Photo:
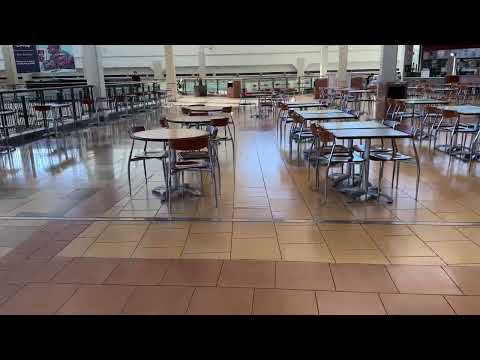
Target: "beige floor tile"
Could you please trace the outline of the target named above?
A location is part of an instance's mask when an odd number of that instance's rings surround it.
[[[373,250],[378,248],[375,245],[375,244],[367,234],[367,233],[362,230],[360,231],[322,231],[324,238],[330,249],[347,250]]]
[[[126,203],[123,210],[137,211],[141,210],[142,211],[151,210],[155,211],[159,209],[162,205],[161,201],[158,199],[149,199],[145,200],[131,200]]]
[[[146,217],[155,217],[157,213],[158,209],[156,210],[123,210],[118,213],[119,218],[120,217],[141,217],[139,218]]]
[[[335,262],[327,246],[320,244],[281,244],[280,246],[282,255],[282,259],[286,261],[307,261],[330,262]]]
[[[364,229],[374,238],[382,238],[383,236],[400,235],[414,235],[407,225],[394,225],[372,224],[363,224]]]
[[[145,233],[143,237],[140,242],[140,247],[171,247],[184,246],[187,239],[188,233],[188,229],[159,229],[157,228],[153,229],[149,228]]]
[[[94,222],[85,229],[79,236],[80,237],[93,238],[97,238],[106,228],[110,223],[111,222],[103,221],[97,221],[95,222]]]
[[[385,236],[379,239],[375,239],[376,244],[385,255],[390,256],[436,256],[436,254],[424,243],[415,236],[407,235],[408,236],[403,236]]]
[[[191,226],[190,233],[194,234],[195,233],[223,233],[232,232],[232,222],[194,222]]]
[[[190,227],[191,222],[181,221],[156,221],[151,224],[148,230],[152,230],[175,229],[187,229],[187,231]]]
[[[57,254],[57,256],[66,257],[79,257],[83,255],[86,251],[95,241],[94,237],[89,238],[87,237],[77,237],[64,248],[61,252]]]
[[[225,252],[227,253],[183,253],[181,257],[181,258],[200,259],[217,259],[230,260],[230,252]]]
[[[147,225],[126,225],[110,224],[104,231],[97,239],[98,242],[120,243],[129,242],[133,242],[138,243],[147,229]]]
[[[13,248],[7,247],[0,247],[0,257],[2,257],[9,253],[9,252],[14,249]]]
[[[138,244],[129,242],[127,243],[93,243],[86,251],[83,255],[85,257],[95,257],[118,258],[129,258]]]
[[[321,208],[320,209],[312,210],[312,215],[317,216],[318,216],[320,220],[326,221],[339,220],[356,220],[355,216],[348,210],[346,209]]]
[[[480,227],[470,227],[464,226],[462,227],[457,227],[457,230],[463,234],[464,236],[480,245]]]
[[[472,211],[461,211],[457,212],[436,212],[436,215],[441,219],[445,221],[476,221],[474,222],[480,221],[480,215]]]
[[[440,257],[436,256],[423,257],[415,256],[411,257],[405,256],[407,257],[399,256],[387,256],[387,257],[391,264],[410,265],[445,265],[445,264]]]
[[[201,218],[209,218],[228,219],[232,219],[233,215],[234,209],[233,207],[217,207],[219,208],[211,207],[199,207],[195,214],[196,217]]]
[[[272,219],[272,214],[270,208],[234,208],[233,217],[235,219]]]
[[[268,199],[265,194],[264,196],[246,196],[236,197],[235,199],[234,206],[238,208],[264,208],[269,207],[269,203]]]
[[[430,242],[429,245],[447,264],[480,263],[480,246],[470,241],[442,241],[440,242]]]
[[[451,201],[427,200],[420,200],[421,204],[426,208],[436,213],[439,212],[464,212],[469,210],[459,203],[455,201]]]
[[[232,244],[231,259],[233,259],[271,260],[280,260],[281,256],[277,241],[275,237],[250,237],[248,238],[232,238]]]
[[[320,231],[358,231],[362,230],[362,225],[358,224],[338,223],[319,223],[317,225]]]
[[[236,238],[259,237],[275,237],[276,235],[274,224],[270,222],[235,222],[233,225],[233,237]]]
[[[428,209],[417,209],[415,210],[392,210],[392,213],[401,221],[438,221],[441,219]]]
[[[410,225],[410,227],[422,240],[427,242],[434,241],[445,241],[464,240],[468,240],[465,236],[453,226],[424,225]]]
[[[322,235],[318,229],[316,225],[296,225],[280,226],[276,225],[277,236],[279,243],[320,243],[324,242]]]
[[[138,247],[132,255],[132,258],[144,258],[151,259],[172,258],[176,258],[180,257],[181,253],[182,253],[183,247],[154,247],[156,248],[148,247]]]
[[[388,264],[388,261],[382,253],[378,249],[372,250],[355,250],[335,249],[335,248],[331,250],[336,263],[353,263],[376,264]]]
[[[208,233],[204,234],[190,234],[185,246],[184,253],[215,253],[230,252],[231,248],[231,233]]]

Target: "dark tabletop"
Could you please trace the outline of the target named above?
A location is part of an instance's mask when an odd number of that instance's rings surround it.
[[[388,127],[377,121],[347,121],[343,122],[331,122],[320,125],[326,130],[331,130],[362,129],[369,129],[384,128]]]
[[[336,138],[341,139],[364,139],[387,138],[410,138],[412,135],[396,130],[392,129],[387,127],[388,128],[366,129],[351,129],[333,130],[329,130]]]
[[[223,108],[224,107],[216,106],[188,106],[190,107],[186,107],[189,111],[194,112],[221,112]]]

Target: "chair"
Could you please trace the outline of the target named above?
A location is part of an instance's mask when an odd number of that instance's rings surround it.
[[[433,141],[434,151],[437,149],[444,148],[448,153],[450,150],[448,144],[448,135],[452,133],[452,128],[454,128],[455,124],[458,119],[458,114],[456,111],[448,110],[442,110],[442,115],[438,123],[433,130]],[[445,144],[440,145],[436,145],[438,137],[441,133],[445,133],[446,140]],[[431,144],[431,140],[430,138],[429,149]]]
[[[171,157],[169,169],[169,174],[167,192],[168,193],[169,209],[171,206],[171,195],[170,197],[171,181],[172,177],[178,174],[182,174],[182,186],[184,182],[184,171],[205,172],[209,173],[213,180],[215,191],[215,199],[216,207],[218,207],[218,200],[216,178],[216,162],[214,152],[214,147],[208,136],[203,137],[188,139],[184,139],[170,140],[169,143],[170,149],[175,152],[180,151],[188,151],[188,152],[200,150],[207,148],[208,154],[208,160],[204,159],[186,160],[180,159],[182,158]]]
[[[233,128],[233,138],[237,139],[236,138],[236,130],[235,123],[233,117],[232,110],[232,106],[227,106],[229,107],[223,107],[222,110],[223,113],[228,114],[228,115],[230,118],[230,123],[232,124]]]
[[[305,143],[309,143],[307,142],[313,141],[313,135],[310,131],[305,129],[305,124],[306,122],[303,117],[299,115],[295,112],[292,112],[292,125],[290,129],[289,142],[289,159],[292,160],[292,148],[293,142],[297,142],[297,160],[298,166],[300,163],[300,144]]]
[[[62,117],[56,117],[53,110],[52,106],[48,105],[38,105],[34,106],[34,111],[37,112],[41,112],[42,114],[42,120],[38,120],[38,116],[36,121],[45,121],[45,127],[46,127],[45,131],[48,132],[49,126],[49,123],[52,122],[54,126],[54,131],[53,135],[57,136],[59,132],[58,129],[58,123],[60,122],[62,125],[61,130],[62,136],[64,133],[64,118]],[[43,114],[45,114],[45,118],[43,118]],[[46,134],[49,135],[48,133]]]
[[[398,188],[400,165],[401,162],[407,162],[413,159],[413,157],[398,152],[398,148],[394,138],[392,140],[392,151],[386,152],[375,152],[370,154],[370,160],[380,162],[379,180],[377,194],[377,200],[379,200],[381,193],[382,181],[383,177],[384,163],[389,161],[393,161],[392,186],[393,189],[395,179],[396,177],[396,188]],[[414,140],[413,132],[413,128],[403,124],[399,124],[394,129],[407,133],[411,135],[412,146],[415,154],[414,158],[417,169],[415,200],[417,199],[420,179],[420,166],[419,159]]]
[[[222,137],[217,137],[216,139],[216,143],[225,142],[230,141],[232,145],[233,159],[234,163],[235,161],[235,142],[230,129],[229,125],[230,123],[229,118],[216,118],[218,119],[213,119],[210,121],[210,125],[215,127],[218,128],[223,128],[224,130],[224,136]]]
[[[131,190],[131,163],[133,162],[142,161],[144,169],[145,181],[147,184],[147,177],[146,160],[155,159],[161,160],[164,174],[165,183],[168,191],[169,184],[167,178],[168,171],[168,167],[166,161],[168,157],[168,153],[166,150],[158,151],[147,151],[147,147],[148,141],[144,141],[144,146],[143,151],[135,154],[133,154],[136,139],[134,133],[142,131],[146,131],[144,126],[132,126],[129,130],[129,136],[132,140],[132,144],[131,149],[129,154],[128,165],[128,177],[130,197],[132,195]]]
[[[3,154],[11,152],[15,150],[15,147],[9,144],[10,136],[10,129],[16,129],[17,125],[16,122],[16,112],[12,110],[7,110],[5,111],[0,111],[0,134],[5,141],[5,145],[0,145],[0,153]]]
[[[107,112],[110,111],[110,101],[108,98],[104,97],[97,97],[95,100],[95,107],[94,105],[95,114],[97,122],[97,126],[100,126],[100,114],[101,112],[104,117],[105,120],[106,118]]]

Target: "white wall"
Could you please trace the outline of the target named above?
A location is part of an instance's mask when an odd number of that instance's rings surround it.
[[[320,66],[320,53],[321,45],[213,45],[206,48],[206,58],[207,72],[239,72],[296,71],[295,67],[298,57],[305,57],[305,71],[318,71]],[[140,68],[151,69],[153,61],[164,61],[164,45],[102,45],[104,67],[108,74],[116,69],[126,71],[130,68]],[[363,69],[379,69],[380,45],[350,45],[348,70]],[[176,45],[175,49],[177,72],[181,74],[195,71],[198,66],[198,45]],[[336,70],[338,57],[338,47],[332,44],[329,48],[329,70]],[[74,54],[77,68],[81,69],[83,65],[81,50],[81,46],[74,46]],[[4,69],[3,60],[0,55],[0,70]]]

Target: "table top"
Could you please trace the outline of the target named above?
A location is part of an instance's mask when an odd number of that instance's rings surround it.
[[[415,99],[398,99],[401,101],[407,104],[415,105],[418,104],[448,104],[448,101],[436,99],[417,99],[413,98]]]
[[[159,129],[148,130],[134,133],[133,136],[134,138],[139,140],[158,141],[164,141],[195,138],[206,136],[208,136],[208,132],[202,130],[194,129],[190,129],[180,128],[176,129],[164,128],[157,128]]]
[[[190,106],[186,107],[189,111],[196,112],[221,112],[223,109],[223,107],[219,106]]]
[[[343,111],[339,109],[336,109],[329,108],[325,109],[320,109],[310,110],[300,111],[296,111],[296,113],[303,116],[304,113],[306,115],[311,114],[315,114],[334,113],[343,113]]]
[[[432,91],[437,92],[445,92],[457,90],[453,88],[449,88],[445,87],[446,88],[433,88]]]
[[[466,105],[457,105],[455,106],[440,106],[437,108],[444,110],[451,110],[463,115],[480,115],[480,106]]]
[[[329,130],[336,138],[341,139],[364,139],[387,138],[410,138],[412,135],[387,127],[385,128],[363,129],[349,129],[333,130]]]
[[[4,115],[2,116],[14,114],[14,111],[12,110],[6,110],[4,111],[0,111],[0,115]]]
[[[376,90],[370,89],[353,89],[348,91],[350,93],[376,93]]]
[[[307,103],[287,103],[289,109],[299,108],[303,108],[320,107],[328,107],[326,106],[328,105],[317,102],[311,102]]]
[[[335,122],[331,122],[320,125],[326,130],[334,130],[357,129],[368,129],[387,128],[387,126],[382,124],[376,120],[365,121],[355,121]]]
[[[320,120],[318,121],[325,120],[323,121],[327,120],[348,119],[354,119],[357,117],[356,116],[349,113],[343,112],[330,112],[326,113],[307,113],[301,116],[306,120]]]
[[[210,123],[211,120],[216,119],[227,117],[228,116],[215,116],[203,115],[201,116],[182,116],[174,118],[167,118],[166,120],[169,122],[174,123],[195,124],[203,124]]]
[[[46,103],[44,104],[53,108],[69,107],[72,105],[69,103]]]

